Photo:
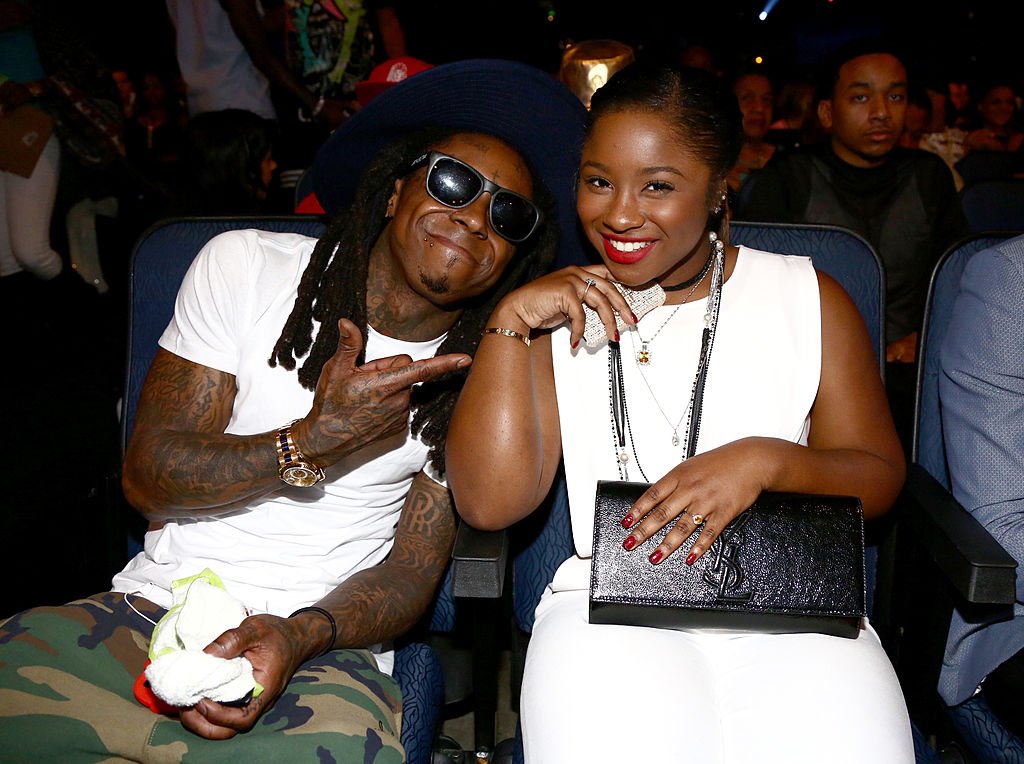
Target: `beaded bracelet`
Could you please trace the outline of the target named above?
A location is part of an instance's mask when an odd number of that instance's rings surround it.
[[[516,331],[510,329],[497,327],[492,327],[484,329],[483,334],[496,334],[513,338],[518,340],[523,343],[526,347],[530,347],[531,341],[529,337]]]
[[[323,608],[315,606],[307,606],[299,609],[290,614],[289,619],[304,612],[316,612],[326,617],[330,623],[331,631],[331,637],[328,648],[321,653],[319,657],[329,652],[334,649],[334,645],[337,637],[337,624],[335,618],[330,612]]]

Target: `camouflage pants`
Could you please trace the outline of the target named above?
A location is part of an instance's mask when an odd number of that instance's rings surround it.
[[[205,740],[184,729],[176,718],[153,713],[133,697],[133,684],[144,668],[152,626],[126,604],[124,593],[103,593],[59,607],[34,608],[0,623],[0,762],[78,762],[123,761],[168,762],[350,762],[382,764],[405,761],[399,738],[402,694],[394,680],[379,672],[371,655],[366,650],[336,650],[302,665],[279,698],[250,731],[225,741]],[[156,622],[165,611],[147,600],[132,595],[130,604]]]

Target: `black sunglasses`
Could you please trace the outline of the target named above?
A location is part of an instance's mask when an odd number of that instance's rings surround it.
[[[427,171],[425,184],[427,192],[434,200],[451,208],[460,209],[469,206],[485,192],[492,194],[488,209],[488,220],[493,230],[503,238],[513,243],[520,243],[528,239],[538,227],[542,217],[540,211],[532,201],[483,177],[476,169],[462,161],[439,152],[431,152],[415,159],[410,168],[414,170],[426,163]]]

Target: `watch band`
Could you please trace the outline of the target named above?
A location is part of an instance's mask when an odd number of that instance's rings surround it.
[[[294,442],[291,433],[291,427],[299,420],[294,420],[276,433],[275,444],[278,456],[279,476],[282,481],[290,485],[301,487],[307,487],[317,484],[325,478],[324,470],[313,462],[305,457]]]

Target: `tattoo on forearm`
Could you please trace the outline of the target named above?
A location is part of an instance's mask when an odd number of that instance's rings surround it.
[[[162,351],[156,357],[147,379],[135,424],[135,433],[143,433],[134,449],[135,473],[144,476],[154,504],[164,506],[167,515],[193,515],[198,511],[213,509],[227,511],[255,495],[276,487],[276,459],[271,442],[225,435],[223,430],[230,417],[235,388],[230,375],[188,362]]]
[[[455,533],[454,511],[447,489],[420,475],[414,482],[400,521],[393,550],[386,563],[355,575],[320,604],[328,603],[339,624],[339,644],[365,645],[397,637],[409,630],[425,612],[431,601],[449,560]]]

